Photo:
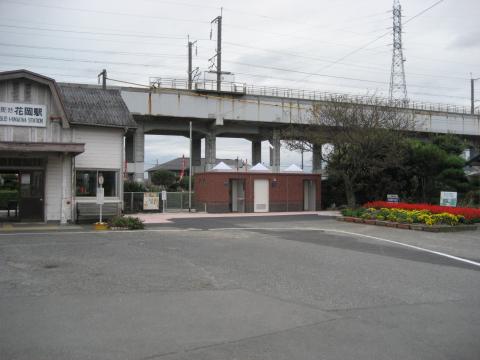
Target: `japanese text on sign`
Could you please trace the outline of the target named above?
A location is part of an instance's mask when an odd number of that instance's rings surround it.
[[[46,127],[46,106],[42,105],[29,104],[9,103],[0,103],[0,125],[18,126],[39,127]]]

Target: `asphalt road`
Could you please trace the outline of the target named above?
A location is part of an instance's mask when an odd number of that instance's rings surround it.
[[[180,219],[171,224],[150,227],[149,231],[92,233],[79,231],[30,234],[0,234],[0,359],[336,359],[467,359],[478,360],[480,356],[480,266],[475,265],[480,257],[480,231],[443,235],[341,223],[313,216],[274,218],[235,218],[188,220]],[[419,246],[439,253],[413,248]]]

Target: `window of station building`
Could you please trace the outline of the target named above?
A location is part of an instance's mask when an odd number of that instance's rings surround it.
[[[112,197],[117,196],[117,171],[89,170],[76,170],[76,196],[95,197],[96,195],[96,188],[97,190],[99,176],[102,175],[104,180],[103,184],[104,192],[104,197]]]

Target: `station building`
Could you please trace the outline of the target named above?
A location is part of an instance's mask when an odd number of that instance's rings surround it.
[[[105,203],[113,204],[120,214],[123,193],[124,151],[124,138],[126,133],[135,129],[136,125],[118,90],[105,89],[71,84],[59,84],[53,79],[25,70],[0,72],[0,221],[11,220],[67,223],[76,220],[78,204],[96,203],[96,192],[99,176],[103,176],[104,181]]]

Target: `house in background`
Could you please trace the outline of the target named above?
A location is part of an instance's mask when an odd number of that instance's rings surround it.
[[[189,157],[180,157],[155,166],[147,170],[148,176],[148,180],[150,181],[152,175],[155,171],[160,170],[165,170],[173,172],[178,176],[179,176],[183,168],[184,170],[184,175],[188,177],[190,173],[189,168]],[[240,159],[217,159],[216,164],[223,162],[232,168],[242,168],[242,164]],[[205,171],[205,158],[201,158],[201,166],[193,166],[194,173],[203,172]]]

